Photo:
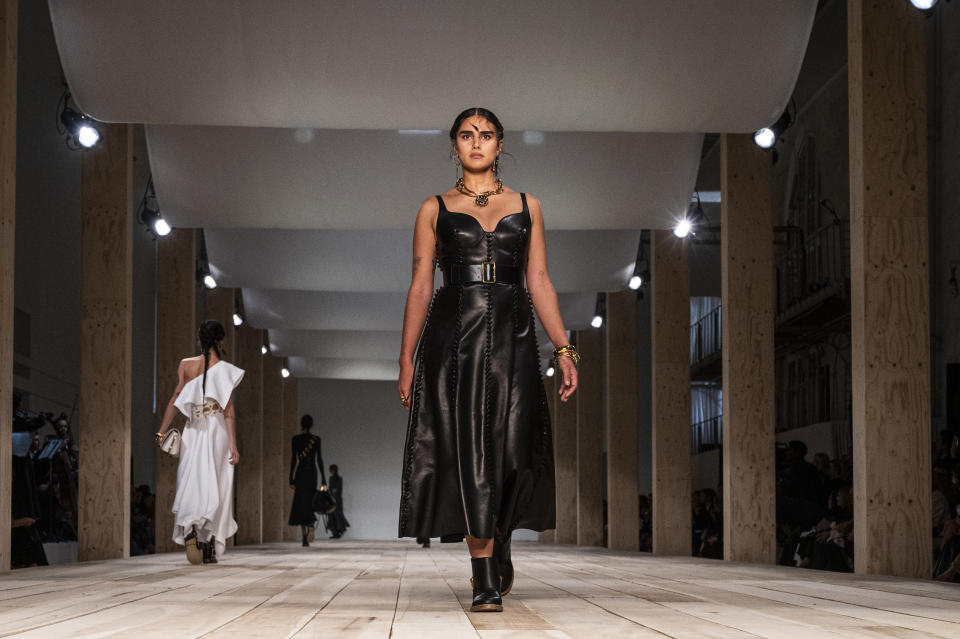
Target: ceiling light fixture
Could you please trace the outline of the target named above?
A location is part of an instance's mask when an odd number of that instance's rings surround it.
[[[650,276],[649,261],[646,252],[646,248],[649,242],[649,231],[641,231],[635,261],[634,269],[628,284],[630,290],[638,291],[638,299],[642,299],[642,292],[639,292],[641,288],[648,285],[650,281]]]
[[[169,235],[172,229],[168,222],[164,219],[160,211],[155,193],[151,176],[148,182],[139,206],[138,219],[152,232],[158,237],[163,237]]]
[[[591,321],[591,326],[595,328],[601,328],[604,322],[605,316],[605,293],[597,293],[597,297],[595,305],[595,313]]]
[[[201,228],[199,240],[199,254],[197,260],[197,281],[201,282],[206,288],[211,290],[216,288],[218,284],[216,280],[213,276],[209,265],[205,241],[204,231]]]
[[[767,127],[764,127],[756,131],[754,135],[754,140],[757,145],[764,149],[770,149],[774,147],[777,141],[791,125],[793,120],[789,112],[785,110],[775,123]]]
[[[677,238],[685,238],[691,235],[696,235],[697,230],[707,219],[700,201],[699,194],[696,194],[695,199],[688,208],[687,212],[674,228],[674,233]]]
[[[96,121],[71,106],[72,96],[67,85],[64,83],[64,90],[58,103],[58,117],[57,128],[60,134],[65,136],[67,147],[73,150],[84,148],[90,148],[96,145],[101,138]]]

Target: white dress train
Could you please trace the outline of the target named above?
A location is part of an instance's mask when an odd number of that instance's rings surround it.
[[[234,467],[229,463],[230,443],[223,412],[233,391],[243,378],[244,370],[222,360],[207,368],[205,389],[202,375],[187,382],[174,403],[188,419],[182,433],[180,459],[177,474],[177,488],[172,510],[174,517],[173,541],[182,546],[193,525],[197,527],[198,541],[207,542],[214,536],[218,556],[224,553],[226,539],[236,533],[237,525],[233,516],[233,497]]]

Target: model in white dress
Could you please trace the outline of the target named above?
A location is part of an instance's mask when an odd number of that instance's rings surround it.
[[[173,540],[182,546],[195,525],[199,543],[207,543],[214,538],[217,556],[223,555],[226,539],[237,531],[237,525],[233,516],[233,496],[234,468],[230,461],[231,445],[223,410],[228,406],[233,391],[244,375],[245,371],[221,359],[208,368],[204,387],[203,374],[186,382],[174,401],[175,405],[187,418],[182,435],[176,494],[172,509],[174,516]]]

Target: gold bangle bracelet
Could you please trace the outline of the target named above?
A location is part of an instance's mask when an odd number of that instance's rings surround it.
[[[565,346],[559,348],[553,352],[553,361],[555,365],[559,357],[569,357],[573,363],[574,366],[580,366],[580,353],[578,353],[576,348]]]

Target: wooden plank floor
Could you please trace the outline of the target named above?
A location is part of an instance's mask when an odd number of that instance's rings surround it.
[[[950,584],[728,563],[515,542],[516,585],[501,614],[469,614],[469,564],[464,544],[439,545],[425,551],[410,541],[323,541],[306,550],[292,543],[232,548],[218,566],[189,566],[181,553],[19,570],[0,577],[0,637],[45,638],[254,638],[382,637],[520,639],[531,637],[617,637],[701,639],[780,638],[960,638],[960,587]]]

